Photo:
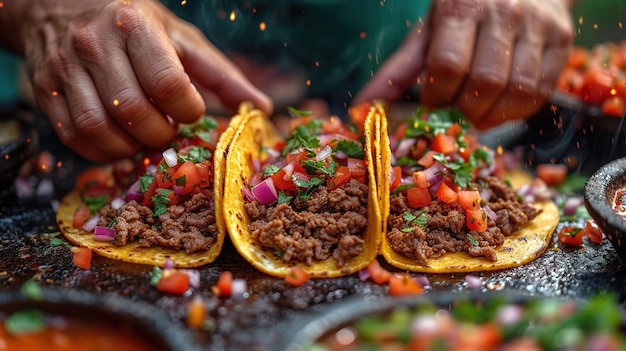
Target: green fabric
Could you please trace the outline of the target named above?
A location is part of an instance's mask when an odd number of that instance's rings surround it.
[[[189,0],[182,6],[180,0],[162,1],[179,16],[199,27],[212,42],[224,51],[241,53],[288,68],[294,66],[304,70],[310,80],[309,95],[335,100],[349,100],[349,94],[354,95],[390,53],[399,45],[411,26],[416,24],[419,18],[425,16],[430,0],[240,0],[236,1],[200,0]],[[259,27],[263,21],[266,25],[266,31],[260,31]],[[231,12],[237,17],[233,22],[230,17]]]

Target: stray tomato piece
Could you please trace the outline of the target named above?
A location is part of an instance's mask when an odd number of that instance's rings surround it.
[[[584,78],[583,76],[584,81],[581,92],[584,103],[585,102],[592,105],[601,105],[603,101],[611,96],[611,91],[614,87],[613,81],[613,77],[606,69],[594,69],[585,73]]]
[[[310,280],[310,275],[302,268],[298,266],[292,266],[289,272],[285,275],[284,280],[287,283],[294,286],[299,286],[304,284]]]
[[[72,251],[73,255],[73,263],[78,267],[86,270],[90,269],[91,262],[92,258],[92,249],[81,247],[73,247],[71,251]]]
[[[439,200],[447,204],[455,203],[458,199],[458,195],[456,191],[449,186],[444,182],[442,182],[435,194]]]
[[[488,225],[487,215],[483,208],[476,210],[466,210],[466,226],[471,230],[478,232],[483,232],[487,229]]]
[[[418,137],[415,143],[411,148],[410,153],[410,157],[415,160],[418,160],[423,157],[429,146],[429,142],[427,138],[423,137]]]
[[[367,168],[366,164],[363,160],[355,158],[347,158],[347,165],[350,174],[350,178],[356,179],[362,183],[366,183],[366,178]]]
[[[376,284],[381,285],[387,283],[391,277],[391,273],[387,270],[381,266],[378,260],[374,259],[368,266],[367,268],[371,278]]]
[[[427,189],[417,187],[413,187],[406,190],[407,200],[409,206],[413,208],[418,208],[431,204],[432,200],[430,193]]]
[[[393,296],[402,296],[415,295],[423,293],[423,288],[408,274],[394,274],[390,275],[389,280],[389,294]]]
[[[111,186],[113,183],[113,176],[108,168],[102,167],[93,167],[87,169],[79,174],[76,179],[76,188],[81,192],[85,192],[86,188],[95,185]]]
[[[199,182],[198,186],[201,187],[206,187],[211,185],[212,183],[213,176],[212,171],[212,167],[211,162],[207,160],[199,163],[196,163],[195,165],[198,171],[199,177]]]
[[[348,112],[351,122],[355,124],[360,130],[364,130],[364,124],[367,117],[371,110],[371,102],[365,102],[353,106],[349,108]]]
[[[83,204],[77,209],[76,210],[73,217],[73,228],[80,228],[84,225],[87,220],[89,216],[90,212],[89,208],[85,205]]]
[[[538,164],[536,168],[536,173],[537,177],[541,179],[549,186],[554,186],[562,184],[565,180],[568,173],[568,169],[567,165],[563,164],[552,164],[546,163],[544,164]]]
[[[469,210],[476,210],[480,209],[481,202],[482,200],[479,192],[475,190],[459,190],[457,193],[459,203],[464,209]]]
[[[232,293],[232,285],[233,277],[232,272],[228,271],[223,271],[220,275],[218,279],[216,287],[217,287],[219,294],[219,296],[230,296]]]
[[[585,233],[591,242],[598,244],[602,244],[603,240],[603,233],[596,221],[592,219],[587,219],[585,223]]]
[[[565,226],[559,231],[558,238],[559,242],[572,246],[577,247],[582,247],[582,239],[584,235],[584,230],[580,228],[577,228],[569,226]]]
[[[182,272],[175,271],[168,274],[164,274],[157,284],[156,289],[161,292],[177,295],[181,295],[185,293],[189,288],[189,275]]]
[[[418,164],[426,168],[428,168],[433,165],[435,161],[434,156],[438,153],[432,150],[428,150],[417,162]]]
[[[195,329],[199,329],[203,326],[205,322],[206,312],[206,304],[203,298],[199,296],[195,296],[187,305],[187,326]]]
[[[455,138],[447,134],[443,133],[439,133],[433,138],[431,146],[432,150],[439,153],[450,154],[458,150],[458,148]]]

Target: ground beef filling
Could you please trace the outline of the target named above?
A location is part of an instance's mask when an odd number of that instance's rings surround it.
[[[139,204],[135,201],[130,201],[115,211],[109,204],[100,210],[100,217],[98,225],[106,226],[114,222],[115,236],[115,245],[123,246],[130,242],[138,241],[140,247],[151,247],[155,246],[185,251],[190,254],[202,251],[209,250],[216,240],[218,233],[215,217],[215,210],[212,190],[207,189],[184,198],[178,204],[169,206],[164,214],[154,217],[152,209]]]
[[[429,258],[442,256],[446,254],[465,251],[472,256],[485,258],[491,261],[497,261],[495,248],[503,243],[505,236],[511,235],[529,221],[535,218],[541,211],[526,203],[522,203],[513,189],[508,186],[502,179],[495,177],[479,178],[476,183],[486,190],[487,196],[483,195],[487,205],[497,214],[496,220],[488,218],[488,229],[481,233],[469,230],[465,224],[465,212],[457,203],[448,205],[435,199],[430,205],[417,209],[408,207],[406,197],[401,193],[392,196],[390,200],[390,215],[388,219],[388,231],[387,236],[392,248],[407,257],[416,260],[420,265],[427,266]],[[425,212],[427,219],[425,231],[421,226],[407,224],[405,218],[405,212],[411,212],[415,217]]]
[[[339,267],[343,267],[349,259],[359,255],[363,249],[364,242],[362,235],[367,226],[368,198],[368,186],[353,179],[331,192],[327,187],[318,187],[305,202],[296,200],[289,204],[277,204],[265,206],[255,201],[245,203],[246,210],[251,219],[250,230],[254,244],[281,256],[284,263],[303,262],[310,265],[315,261],[322,261],[331,257],[335,258]]]

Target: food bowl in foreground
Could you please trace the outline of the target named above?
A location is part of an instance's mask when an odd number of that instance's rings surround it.
[[[9,349],[56,350],[78,349],[101,350],[165,351],[182,350],[196,351],[200,349],[193,342],[193,337],[188,331],[170,320],[162,311],[153,306],[143,302],[137,302],[121,296],[90,293],[83,291],[64,289],[42,289],[40,294],[36,297],[21,291],[0,293],[0,320],[3,324],[0,330],[0,341]]]
[[[626,195],[622,200],[619,194],[616,198],[616,194],[626,189],[626,158],[619,158],[608,163],[602,166],[587,180],[584,191],[585,205],[590,215],[597,223],[616,250],[622,259],[626,259],[626,218],[619,215],[615,208],[616,200],[620,202],[626,201]],[[626,206],[625,203],[620,206]]]

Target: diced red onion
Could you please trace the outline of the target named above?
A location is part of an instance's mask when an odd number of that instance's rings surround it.
[[[335,153],[334,157],[339,160],[344,160],[348,158],[348,155],[344,153],[345,152],[339,150]]]
[[[419,284],[422,287],[430,287],[431,285],[431,284],[427,276],[418,276],[414,278],[415,282]]]
[[[563,214],[566,216],[571,216],[575,214],[578,208],[582,206],[584,202],[584,198],[581,196],[571,196],[566,199],[563,206]]]
[[[138,192],[130,191],[130,190],[125,194],[124,199],[126,203],[127,203],[134,200],[135,201],[138,203],[140,203],[143,201],[144,197],[144,195]]]
[[[466,275],[465,277],[465,281],[467,285],[468,288],[473,289],[477,289],[481,287],[482,285],[482,278],[478,276],[474,275]]]
[[[425,170],[427,176],[427,180],[431,185],[436,184],[438,184],[444,177],[443,172],[445,172],[445,167],[439,162],[435,162],[433,165]]]
[[[189,285],[194,288],[198,288],[200,285],[201,278],[200,273],[198,270],[192,269],[180,269],[179,272],[186,274],[189,278]]]
[[[514,324],[521,320],[523,316],[524,308],[519,305],[509,304],[502,307],[497,313],[496,317],[496,321],[500,324],[505,326]]]
[[[289,180],[294,172],[295,164],[293,161],[288,163],[281,169],[285,172],[283,179],[284,177],[284,180]]]
[[[481,188],[479,195],[480,195],[481,199],[485,201],[486,202],[488,202],[491,197],[492,193],[487,189],[489,188]]]
[[[368,269],[366,268],[359,270],[359,280],[362,281],[367,281],[371,276]]]
[[[173,269],[175,268],[175,264],[173,260],[171,258],[167,257],[166,257],[164,262],[163,269],[165,270],[169,269]]]
[[[260,173],[253,173],[249,180],[248,185],[248,186],[252,187],[258,184],[262,181],[262,174]]]
[[[278,195],[272,179],[273,178],[267,178],[255,186],[251,190],[255,197],[261,204],[266,205],[270,205],[278,200]]]
[[[330,141],[337,140],[348,140],[350,139],[346,136],[341,134],[323,134],[317,137],[320,142],[320,146],[324,146],[328,145]]]
[[[316,156],[316,161],[322,161],[329,157],[332,153],[332,148],[328,145],[326,145],[326,146],[322,148]]]
[[[54,212],[58,212],[57,211],[60,205],[60,201],[57,199],[52,199],[50,202],[52,208]]]
[[[416,143],[416,138],[407,138],[402,140],[398,143],[398,144],[393,154],[398,158],[408,156],[412,146]]]
[[[244,279],[240,278],[236,278],[232,280],[231,287],[231,297],[235,300],[240,300],[245,299],[245,298],[247,294],[247,281]]]
[[[34,189],[30,182],[26,179],[22,177],[17,177],[14,182],[15,192],[16,192],[16,196],[21,199],[32,197],[34,194]]]
[[[278,150],[272,148],[268,148],[266,149],[265,149],[268,156],[267,163],[272,163],[279,158],[281,154]]]
[[[115,234],[115,229],[104,226],[96,226],[94,230],[94,240],[106,242],[114,240]]]
[[[173,185],[172,188],[172,189],[176,195],[183,195],[185,192],[185,187],[177,185]]]
[[[133,192],[140,193],[140,181],[139,179],[133,183],[127,190],[127,192]]]
[[[92,217],[91,217],[83,224],[82,229],[88,232],[90,232],[94,231],[95,227],[96,227],[99,220],[99,216],[97,215]]]
[[[261,172],[261,160],[257,159],[253,159],[252,162],[252,167],[254,172],[256,173]]]
[[[485,211],[488,217],[495,221],[497,220],[497,214],[488,206],[484,206],[483,208]]]
[[[166,163],[169,167],[173,167],[177,165],[178,161],[178,155],[175,149],[174,148],[170,148],[163,151],[162,155]]]
[[[39,184],[38,184],[35,192],[36,196],[41,197],[45,197],[52,196],[54,193],[54,185],[52,180],[50,179],[45,178],[40,180]]]
[[[246,200],[247,201],[251,202],[256,200],[256,198],[249,188],[248,187],[244,185],[242,188],[242,191]]]
[[[124,198],[118,197],[111,201],[111,207],[115,210],[116,210],[122,207],[126,202]]]

